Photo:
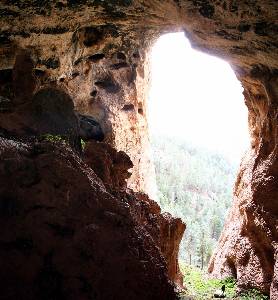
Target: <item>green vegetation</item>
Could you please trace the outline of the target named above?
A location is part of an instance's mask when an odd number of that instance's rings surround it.
[[[268,300],[269,298],[268,296],[264,295],[255,289],[252,289],[246,292],[241,294],[239,298],[241,300]]]
[[[184,282],[187,290],[179,295],[181,300],[190,299],[199,300],[212,299],[215,291],[221,289],[222,285],[225,285],[226,299],[249,300],[265,300],[270,298],[253,289],[240,295],[236,295],[236,281],[232,278],[227,278],[223,280],[209,278],[205,270],[213,250],[221,233],[228,210],[231,205],[233,185],[236,177],[236,166],[227,160],[224,156],[199,147],[195,147],[187,143],[176,138],[170,138],[159,136],[152,137],[152,144],[158,189],[159,203],[163,211],[169,212],[173,215],[181,218],[187,225],[186,231],[180,247],[180,267],[184,277]]]
[[[206,273],[198,268],[188,265],[183,262],[180,262],[181,273],[182,272],[184,276],[184,280],[187,290],[179,295],[181,300],[186,299],[203,300],[212,299],[214,295],[215,291],[221,289],[222,285],[225,285],[225,289],[226,299],[249,300],[266,300],[270,298],[262,294],[256,290],[252,289],[240,295],[236,295],[236,281],[232,278],[227,278],[223,280],[215,279],[209,279]]]
[[[86,143],[82,138],[80,139],[81,147],[82,151],[84,151],[86,144]]]
[[[67,139],[63,136],[59,135],[45,134],[41,136],[42,139],[50,142],[58,142],[67,141]]]
[[[184,263],[180,263],[181,270],[184,276],[184,281],[186,285],[187,290],[185,294],[190,295],[194,297],[199,300],[208,299],[212,298],[216,290],[221,289],[222,285],[225,285],[225,293],[227,298],[234,298],[236,295],[236,281],[232,278],[228,278],[224,280],[213,279],[209,279],[206,273],[198,268],[191,266],[187,265]]]
[[[202,270],[207,266],[209,259],[221,233],[228,210],[231,205],[232,197],[232,190],[236,175],[236,167],[221,155],[201,148],[195,147],[179,139],[157,136],[152,138],[152,144],[159,198],[158,201],[163,211],[169,212],[173,215],[181,218],[187,225],[186,231],[180,247],[180,258],[190,265],[199,266]]]

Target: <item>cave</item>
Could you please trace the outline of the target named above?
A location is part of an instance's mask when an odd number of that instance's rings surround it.
[[[271,299],[278,299],[277,220],[278,211],[277,164],[277,90],[278,72],[277,51],[278,45],[277,4],[275,0],[219,1],[171,0],[151,1],[124,0],[102,1],[83,0],[74,1],[2,0],[0,6],[0,183],[0,211],[1,233],[0,241],[1,299],[8,299],[178,299],[177,291],[185,286],[177,262],[179,244],[186,227],[180,220],[162,212],[160,208],[152,199],[155,192],[154,171],[150,156],[150,146],[148,132],[147,98],[150,78],[149,57],[151,47],[159,36],[168,32],[184,31],[194,48],[221,58],[229,62],[242,85],[249,115],[250,149],[242,160],[235,185],[233,205],[209,267],[212,276],[224,277],[228,274],[236,274],[238,290],[256,288],[269,295]],[[70,135],[74,142],[69,143],[59,136]],[[84,125],[82,134],[80,121]],[[47,132],[51,136],[41,137]],[[87,134],[95,130],[96,134]]]

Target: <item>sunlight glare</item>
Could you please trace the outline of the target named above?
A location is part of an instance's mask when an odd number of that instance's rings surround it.
[[[174,33],[161,36],[154,46],[152,52],[151,63],[152,81],[149,100],[149,121],[151,133],[165,134],[171,136],[181,137],[190,142],[222,153],[232,160],[238,162],[240,158],[248,147],[249,143],[247,112],[242,93],[243,89],[229,64],[224,61],[192,49],[189,42],[182,33]]]

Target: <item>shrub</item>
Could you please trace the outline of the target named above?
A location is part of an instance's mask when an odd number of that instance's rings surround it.
[[[67,143],[67,139],[64,137],[60,135],[45,134],[41,136],[41,139],[46,141],[53,142],[57,142],[66,141]]]

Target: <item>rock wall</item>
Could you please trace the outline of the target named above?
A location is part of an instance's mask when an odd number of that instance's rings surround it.
[[[271,293],[273,299],[277,299],[277,290],[276,271],[274,267],[276,259],[278,237],[277,233],[278,223],[277,218],[278,212],[277,163],[277,76],[276,71],[257,68],[250,76],[241,79],[245,84],[245,97],[249,112],[249,124],[252,147],[242,160],[234,190],[234,202],[216,251],[210,262],[209,270],[216,277],[234,276],[238,282],[238,290],[243,290],[249,288],[257,288],[267,294]]]
[[[24,83],[20,78],[24,77],[26,81],[32,82],[33,86],[28,88],[30,94],[25,96],[25,102],[30,102],[32,95],[43,88],[58,88],[66,92],[74,102],[75,111],[85,116],[93,117],[100,125],[104,134],[105,141],[117,149],[124,151],[130,156],[134,166],[131,178],[128,183],[129,187],[137,191],[143,191],[155,198],[156,186],[154,178],[154,170],[152,166],[149,145],[148,128],[146,119],[147,113],[146,100],[148,92],[149,80],[148,57],[147,53],[148,45],[143,39],[139,31],[134,37],[126,26],[117,26],[112,24],[102,25],[84,26],[71,32],[67,29],[61,30],[58,25],[51,29],[37,28],[43,24],[40,23],[24,35],[16,36],[5,33],[1,35],[5,42],[1,62],[1,71],[6,78],[7,84],[19,82],[17,88],[20,92]],[[10,95],[6,93],[2,94],[8,99],[19,102],[23,102],[18,95]],[[11,79],[11,72],[14,67],[19,73]],[[9,52],[9,62],[5,56],[6,51]],[[24,61],[22,57],[30,55],[30,58]]]
[[[43,85],[36,77],[36,71],[32,57],[32,51],[20,50],[16,57],[14,67],[6,77],[2,77],[1,87],[0,156],[0,221],[2,226],[0,242],[1,262],[1,298],[6,299],[159,299],[176,299],[175,287],[182,287],[182,280],[177,261],[179,244],[185,228],[181,220],[162,215],[157,204],[144,195],[127,190],[127,180],[132,174],[129,170],[133,168],[133,163],[125,152],[116,150],[109,144],[109,140],[101,142],[100,128],[106,133],[102,122],[93,115],[87,116],[76,113],[73,98],[59,84],[49,82]],[[81,135],[86,137],[85,148],[80,139]],[[86,135],[87,130],[94,134]]]
[[[170,233],[176,222],[170,222],[160,214],[159,208],[145,207],[144,213],[147,221],[158,220],[164,224],[163,228],[158,222],[153,230],[149,224],[139,222],[139,213],[130,208],[131,204],[145,205],[135,194],[124,194],[120,197],[114,196],[95,174],[65,142],[38,141],[30,138],[25,143],[0,137],[0,213],[1,235],[0,239],[1,299],[140,299],[176,299],[173,285],[168,279],[166,262],[161,251],[157,242],[158,237],[153,236],[154,232],[163,238],[165,229]],[[173,234],[172,239],[177,237]]]
[[[166,213],[161,214],[161,210],[159,206],[155,201],[150,199],[146,194],[140,193],[136,193],[130,189],[126,192],[127,184],[126,180],[132,175],[128,171],[133,167],[130,158],[122,151],[118,152],[107,144],[91,141],[86,144],[84,154],[86,163],[94,170],[97,175],[103,182],[108,190],[117,198],[123,199],[129,204],[132,216],[139,224],[147,229],[155,243],[159,248],[166,261],[168,277],[175,283],[178,289],[183,289],[183,278],[179,268],[178,259],[179,246],[185,230],[185,224],[178,218],[173,218],[170,214]]]
[[[2,0],[0,6],[0,74],[1,110],[0,127],[2,136],[14,136],[31,135],[40,130],[41,124],[34,129],[30,123],[30,112],[34,111],[31,104],[33,97],[43,89],[51,89],[50,94],[60,94],[59,99],[65,104],[68,96],[72,99],[76,112],[94,119],[103,131],[104,141],[129,155],[134,166],[128,185],[135,190],[152,193],[152,180],[153,172],[149,158],[146,94],[149,80],[148,61],[148,52],[151,45],[158,36],[167,32],[183,30],[195,48],[223,58],[230,62],[244,88],[245,101],[249,110],[250,148],[242,162],[235,188],[235,199],[217,249],[211,261],[209,270],[215,276],[233,275],[237,277],[239,289],[256,287],[271,294],[273,299],[277,298],[277,132],[278,23],[277,1],[249,0],[245,1],[227,0],[223,1],[175,0],[129,0],[119,1],[77,0],[47,1],[41,0],[17,1]],[[67,131],[56,118],[54,128],[48,123],[43,125],[55,132]],[[75,149],[81,148],[76,141],[75,126],[72,126],[70,142]],[[51,112],[60,109],[53,103]]]

